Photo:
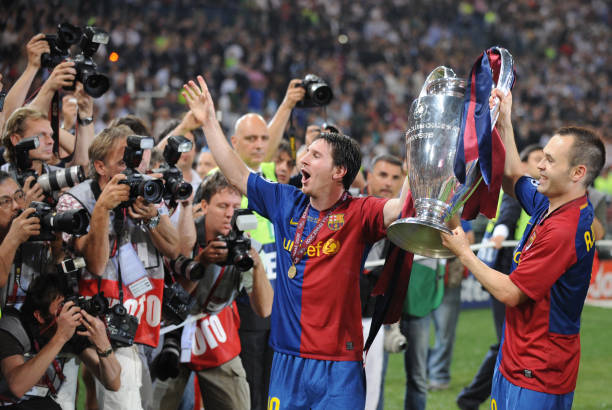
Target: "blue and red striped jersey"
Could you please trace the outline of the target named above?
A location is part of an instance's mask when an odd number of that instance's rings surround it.
[[[359,287],[359,276],[371,245],[385,236],[383,209],[386,199],[370,197],[358,198],[350,197],[333,211],[327,221],[309,246],[300,262],[296,265],[297,275],[292,279],[287,275],[291,264],[291,254],[298,222],[309,202],[309,197],[293,186],[268,182],[255,174],[250,174],[248,181],[247,195],[250,208],[270,220],[274,225],[277,253],[277,278],[274,291],[270,344],[278,352],[307,358],[342,361],[351,360],[362,361],[363,341]],[[311,206],[301,239],[305,240],[318,222],[320,212]]]
[[[523,177],[515,184],[515,192],[518,200],[531,217],[530,221],[515,251],[510,278],[530,299],[515,307],[506,307],[506,320],[500,370],[509,381],[518,386],[550,394],[565,394],[575,390],[580,354],[580,318],[589,284],[595,248],[591,226],[593,222],[593,209],[586,195],[566,203],[546,216],[549,206],[549,199],[537,191],[537,183],[533,178]]]

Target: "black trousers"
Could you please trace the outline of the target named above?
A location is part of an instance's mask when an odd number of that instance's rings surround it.
[[[240,355],[250,389],[251,405],[251,410],[266,410],[270,377],[270,373],[272,365],[273,351],[268,342],[270,334],[270,330],[246,330],[240,329],[239,332],[241,344],[241,351]]]
[[[457,397],[457,404],[463,409],[467,409],[476,408],[488,398],[491,392],[493,375],[497,356],[500,346],[502,335],[505,312],[505,305],[491,297],[491,305],[496,333],[498,338],[498,343],[491,345],[484,358],[478,371],[470,384],[461,391]]]

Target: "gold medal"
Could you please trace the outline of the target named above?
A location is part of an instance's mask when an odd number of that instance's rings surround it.
[[[288,271],[288,277],[291,279],[295,278],[297,271],[295,265],[291,265]]]

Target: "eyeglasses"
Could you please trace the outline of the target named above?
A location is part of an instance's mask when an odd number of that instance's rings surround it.
[[[20,189],[13,194],[12,197],[7,195],[0,197],[0,208],[6,209],[10,209],[12,205],[13,200],[14,201],[20,206],[22,206],[25,202],[25,195],[24,191]]]

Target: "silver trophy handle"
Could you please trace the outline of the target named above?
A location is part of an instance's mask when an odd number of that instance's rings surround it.
[[[497,88],[505,95],[507,95],[511,88],[513,80],[513,57],[505,48],[497,47],[492,47],[492,50],[498,53],[501,56],[500,71],[497,84],[493,84],[492,89]],[[491,124],[491,129],[493,129],[498,118],[500,101],[499,98],[495,97],[494,105],[490,108]]]

